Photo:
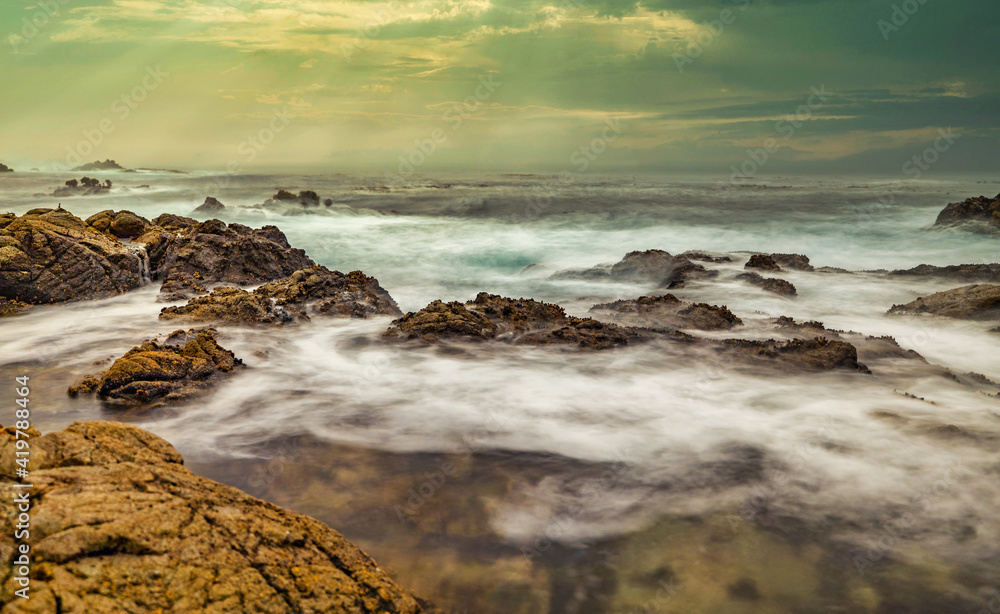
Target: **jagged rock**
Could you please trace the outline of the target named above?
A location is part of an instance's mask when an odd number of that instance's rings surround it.
[[[717,271],[706,269],[703,265],[697,264],[685,257],[675,257],[662,250],[631,251],[619,262],[609,267],[605,265],[583,270],[562,271],[553,275],[553,279],[562,279],[611,280],[621,282],[654,284],[662,288],[681,288],[687,281],[712,278],[718,275]]]
[[[57,197],[70,196],[85,196],[105,193],[110,191],[112,186],[111,180],[106,180],[103,184],[96,178],[83,177],[79,180],[73,179],[66,181],[64,185],[56,188],[51,195]]]
[[[962,202],[948,204],[939,214],[934,225],[942,226],[972,223],[986,225],[994,229],[1000,228],[1000,193],[998,196],[992,199],[982,196],[970,198]]]
[[[183,458],[168,442],[140,428],[117,422],[75,422],[61,432],[31,433],[31,545],[32,575],[29,601],[13,595],[19,587],[9,568],[0,591],[3,612],[65,612],[99,614],[126,612],[177,612],[287,614],[318,612],[418,614],[439,612],[397,585],[369,556],[330,527],[314,519],[252,497],[236,489],[193,474],[183,466]],[[15,431],[11,426],[0,431],[0,494],[9,503],[21,489],[15,488]],[[0,505],[0,552],[7,563],[14,558],[17,505]]]
[[[812,272],[816,269],[810,264],[810,260],[807,256],[799,254],[775,253],[769,255],[771,260],[784,269],[796,270]]]
[[[202,204],[197,207],[192,213],[214,214],[226,209],[226,206],[214,197],[208,196]]]
[[[9,167],[2,163],[0,163],[0,173],[10,172],[14,172],[12,168]]]
[[[200,330],[175,331],[162,343],[152,340],[133,348],[115,361],[107,371],[99,376],[88,376],[67,391],[72,398],[84,393],[95,392],[100,400],[130,405],[171,402],[189,398],[203,392],[214,382],[230,374],[243,365],[231,351],[219,346],[213,329]]]
[[[721,348],[728,351],[734,351],[748,358],[759,359],[768,359],[807,368],[824,370],[841,369],[857,370],[866,373],[870,372],[864,364],[858,362],[857,350],[852,344],[837,340],[829,340],[823,336],[810,339],[794,339],[785,341],[765,340],[729,339],[722,341]]]
[[[358,271],[345,274],[318,265],[294,272],[288,279],[265,284],[250,292],[237,288],[228,287],[215,290],[210,295],[191,299],[187,305],[161,309],[160,319],[205,320],[218,320],[244,324],[283,324],[298,320],[308,320],[310,315],[318,315],[365,318],[374,315],[387,315],[398,316],[402,314],[392,297],[381,287],[376,279]]]
[[[318,207],[321,201],[319,196],[315,191],[309,190],[302,190],[296,195],[291,192],[281,189],[275,195],[265,201],[264,207],[282,204],[297,204],[306,207]]]
[[[699,251],[687,251],[677,256],[680,258],[685,258],[692,261],[700,261],[714,263],[726,263],[734,261],[732,257],[723,255],[720,256],[714,255]]]
[[[854,332],[834,330],[825,327],[822,322],[815,321],[797,322],[790,317],[782,316],[772,321],[776,331],[797,338],[809,338],[822,337],[832,340],[849,342],[856,348],[859,361],[866,363],[871,361],[898,358],[927,362],[918,352],[901,347],[892,336],[869,336]]]
[[[616,323],[644,327],[692,328],[702,330],[727,330],[743,323],[741,319],[736,316],[724,306],[720,307],[703,303],[693,304],[681,301],[671,294],[659,296],[646,296],[630,300],[621,300],[610,303],[596,305],[589,310],[600,319],[613,319]]]
[[[92,171],[99,170],[103,171],[112,170],[126,170],[115,161],[110,159],[103,161],[97,161],[81,165],[72,169],[74,171]]]
[[[780,266],[776,263],[772,257],[764,254],[756,254],[751,256],[747,263],[745,264],[745,268],[749,269],[753,268],[768,271],[772,271],[777,272],[782,270]]]
[[[87,218],[86,223],[97,230],[118,238],[133,239],[147,232],[150,228],[150,221],[128,210],[116,212],[112,210],[104,210]]]
[[[18,301],[0,297],[0,317],[10,316],[19,313],[28,307],[28,305]]]
[[[602,323],[592,319],[568,317],[561,307],[529,299],[512,299],[489,294],[484,292],[468,303],[434,301],[422,310],[409,313],[394,321],[384,335],[405,340],[420,339],[431,343],[443,339],[460,338],[478,341],[495,340],[527,345],[571,344],[593,349],[601,349],[640,342],[648,339],[650,335],[634,329]]]
[[[19,217],[7,214],[0,218],[0,297],[25,303],[36,304],[107,297],[123,293],[141,286],[143,282],[144,257],[113,237],[96,230],[64,209],[34,209]]]
[[[942,267],[924,264],[905,270],[892,270],[888,275],[897,276],[912,276],[935,277],[965,282],[1000,282],[1000,264],[967,264],[946,266]]]
[[[903,305],[894,305],[888,312],[889,314],[904,315],[929,314],[961,319],[978,320],[1000,320],[1000,285],[986,284],[974,284],[933,294],[927,297],[922,297]]]
[[[777,278],[766,278],[755,272],[738,274],[735,278],[757,286],[767,291],[784,296],[796,296],[797,292],[795,286],[788,281]]]
[[[314,264],[301,249],[292,248],[283,233],[276,226],[265,226],[257,230],[240,224],[228,224],[216,219],[200,222],[178,216],[161,215],[153,220],[154,224],[171,231],[151,231],[135,240],[145,244],[149,257],[153,280],[162,280],[161,300],[177,300],[208,292],[204,284],[217,283],[256,284],[281,279]]]

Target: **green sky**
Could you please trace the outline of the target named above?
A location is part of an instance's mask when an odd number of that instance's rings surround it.
[[[900,173],[904,163],[933,143],[944,128],[960,136],[935,165],[933,171],[996,171],[1000,158],[1000,2],[991,0],[734,0],[720,3],[691,0],[474,0],[360,1],[338,0],[4,0],[0,8],[0,160],[15,166],[49,166],[73,160],[75,151],[85,160],[112,157],[128,165],[215,169],[235,164],[242,172],[288,167],[316,170],[380,171],[397,167],[402,155],[427,171],[442,168],[697,171],[723,173],[773,138],[775,147],[765,163],[768,171]]]

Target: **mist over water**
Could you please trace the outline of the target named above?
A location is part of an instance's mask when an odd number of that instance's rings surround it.
[[[307,436],[318,441],[394,453],[510,452],[549,455],[589,464],[622,464],[628,470],[598,498],[577,488],[578,475],[566,470],[524,488],[490,507],[489,526],[502,538],[521,545],[558,530],[558,541],[575,545],[643,529],[665,514],[753,517],[745,509],[798,520],[862,548],[881,525],[908,512],[913,518],[892,554],[956,561],[995,560],[1000,553],[1000,480],[1000,387],[959,377],[971,371],[1000,382],[1000,335],[985,332],[997,323],[885,316],[889,306],[964,284],[926,278],[886,277],[883,271],[914,266],[998,262],[1000,242],[993,236],[930,229],[943,204],[998,190],[997,184],[778,178],[744,187],[709,181],[656,178],[583,178],[568,187],[547,176],[459,176],[421,179],[416,185],[380,193],[378,177],[292,176],[218,177],[114,174],[116,191],[104,196],[62,199],[62,206],[83,218],[103,209],[128,209],[150,218],[165,212],[187,215],[209,194],[232,208],[218,218],[255,226],[274,223],[321,265],[375,276],[407,312],[436,299],[467,301],[481,291],[558,303],[580,317],[595,303],[664,292],[645,285],[550,278],[557,271],[617,262],[628,251],[656,248],[675,254],[691,249],[733,254],[734,263],[705,265],[720,271],[720,277],[670,292],[686,301],[726,304],[747,326],[702,337],[775,337],[761,322],[783,315],[869,336],[889,335],[927,359],[879,358],[865,361],[873,373],[805,373],[777,367],[734,364],[706,351],[663,343],[599,352],[494,345],[390,346],[379,338],[392,319],[323,320],[273,330],[220,326],[222,343],[250,366],[195,403],[145,414],[119,414],[91,400],[65,398],[65,387],[143,340],[178,327],[157,320],[156,285],[108,300],[44,307],[0,323],[0,376],[28,369],[39,383],[38,426],[47,431],[81,419],[127,419],[166,438],[200,468],[231,459],[267,458],[267,444],[279,437]],[[732,279],[743,270],[742,251],[804,253],[816,267],[841,267],[858,273],[782,272],[798,289],[798,298],[782,298]],[[55,202],[35,195],[62,182],[54,174],[3,178],[3,207],[18,213]],[[279,189],[313,189],[336,204],[318,214],[290,215],[252,208]],[[727,478],[730,466],[753,473],[753,479]],[[566,518],[574,500],[584,509]]]

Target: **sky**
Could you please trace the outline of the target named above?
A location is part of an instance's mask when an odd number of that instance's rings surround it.
[[[917,177],[949,172],[996,173],[1000,157],[1000,2],[993,0],[483,0],[1,0],[0,23],[0,161],[16,167],[56,168],[111,157],[127,166],[256,171],[278,168],[324,171],[427,172],[442,169],[698,172],[731,175],[746,171],[830,173],[871,172]]]

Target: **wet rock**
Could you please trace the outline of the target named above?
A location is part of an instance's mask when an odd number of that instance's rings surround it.
[[[812,272],[816,269],[810,264],[810,260],[807,256],[799,254],[775,253],[770,255],[771,260],[784,269],[804,271]]]
[[[967,264],[946,266],[942,267],[924,264],[905,270],[894,270],[888,274],[894,276],[934,277],[969,283],[971,282],[990,283],[1000,282],[1000,264]]]
[[[784,296],[796,296],[797,292],[795,286],[788,281],[777,278],[766,278],[755,272],[738,274],[735,278],[757,286],[767,291]]]
[[[0,297],[0,317],[10,316],[19,313],[28,307],[28,305],[18,301]]]
[[[588,318],[576,318],[567,316],[561,307],[529,299],[514,299],[481,293],[474,300],[466,303],[435,301],[420,311],[409,313],[393,322],[385,336],[405,340],[419,339],[431,343],[444,339],[496,340],[525,345],[569,344],[594,349],[601,349],[640,342],[650,338],[649,334],[635,329],[604,323]]]
[[[192,213],[211,214],[215,214],[225,210],[226,206],[214,197],[208,196],[202,204],[197,207]]]
[[[697,251],[688,251],[677,256],[680,258],[685,258],[692,261],[697,261],[715,263],[728,263],[733,261],[732,257],[724,255],[719,255],[709,254],[705,252]]]
[[[922,297],[903,305],[894,305],[887,313],[895,315],[913,315],[928,314],[968,320],[1000,320],[1000,285],[986,284],[974,284],[933,294],[927,297]]]
[[[112,236],[100,232],[66,210],[42,208],[32,210],[22,216],[5,215],[0,221],[0,297],[28,304],[37,304],[108,297],[140,287],[143,282],[144,258]]]
[[[117,404],[138,405],[157,404],[187,399],[202,393],[216,381],[229,375],[242,366],[242,362],[230,351],[220,346],[212,329],[175,331],[162,343],[152,340],[132,349],[114,362],[106,372],[98,376],[88,376],[67,391],[71,397],[93,392],[102,400]]]
[[[948,204],[939,214],[935,222],[935,226],[948,226],[966,224],[978,225],[995,230],[1000,228],[1000,194],[996,197],[991,199],[984,196],[970,198],[962,202]]]
[[[396,584],[371,558],[337,532],[321,522],[252,497],[236,489],[193,474],[183,466],[182,456],[166,441],[140,428],[116,422],[75,422],[64,430],[43,434],[32,431],[31,557],[33,570],[29,602],[13,595],[19,586],[9,573],[0,590],[0,604],[22,602],[18,611],[105,614],[124,612],[222,612],[267,613],[335,612],[418,614],[438,611]],[[0,432],[0,493],[8,502],[15,499],[15,432],[10,426]],[[0,549],[7,557],[15,548],[16,505],[0,507]]]
[[[302,190],[297,195],[283,189],[278,191],[275,195],[265,201],[264,206],[266,207],[278,205],[299,205],[303,207],[312,208],[318,207],[321,201],[320,197],[315,191],[309,190]]]
[[[823,336],[810,339],[795,339],[784,341],[766,340],[729,339],[722,341],[722,350],[731,351],[757,362],[761,360],[774,360],[804,368],[821,370],[844,369],[860,371],[866,373],[870,372],[866,366],[858,361],[857,349],[851,344],[844,341],[830,340]]]
[[[562,271],[553,275],[554,279],[608,280],[620,282],[654,284],[658,287],[667,288],[680,288],[688,281],[711,278],[719,275],[717,271],[710,270],[684,257],[674,257],[664,250],[651,250],[630,252],[619,262],[611,266],[600,266],[583,270]]]
[[[314,264],[301,249],[292,248],[283,233],[273,225],[255,229],[239,224],[228,225],[220,220],[197,221],[177,216],[160,216],[152,222],[170,231],[155,231],[147,233],[135,240],[145,244],[149,257],[153,280],[163,281],[160,299],[169,301],[182,299],[207,292],[206,284],[218,283],[255,284],[281,279]]]
[[[151,226],[148,220],[128,210],[116,212],[112,210],[104,210],[87,218],[86,223],[100,232],[122,239],[133,239],[142,235],[149,231]]]
[[[398,316],[402,314],[392,297],[381,287],[376,279],[358,271],[345,274],[317,265],[297,271],[284,280],[265,284],[250,292],[237,288],[227,287],[217,289],[207,296],[192,298],[187,305],[161,309],[160,319],[203,320],[216,320],[244,324],[284,324],[300,320],[307,320],[316,315],[363,318],[375,315],[387,315]]]
[[[751,256],[747,263],[745,264],[745,268],[750,269],[757,269],[777,272],[782,270],[780,266],[776,263],[772,257],[764,254],[756,254]]]
[[[57,188],[53,191],[52,196],[58,197],[71,196],[85,196],[106,193],[111,190],[112,184],[112,180],[106,180],[102,184],[97,178],[84,177],[79,180],[73,179],[66,181],[64,185]]]
[[[742,324],[742,320],[736,316],[724,306],[720,307],[702,303],[692,304],[681,301],[671,294],[659,296],[646,296],[630,300],[621,300],[610,303],[596,305],[589,310],[599,319],[609,319],[621,324],[644,327],[689,328],[704,330],[726,330]]]
[[[13,169],[9,167],[2,163],[0,163],[0,173],[14,172]]]

